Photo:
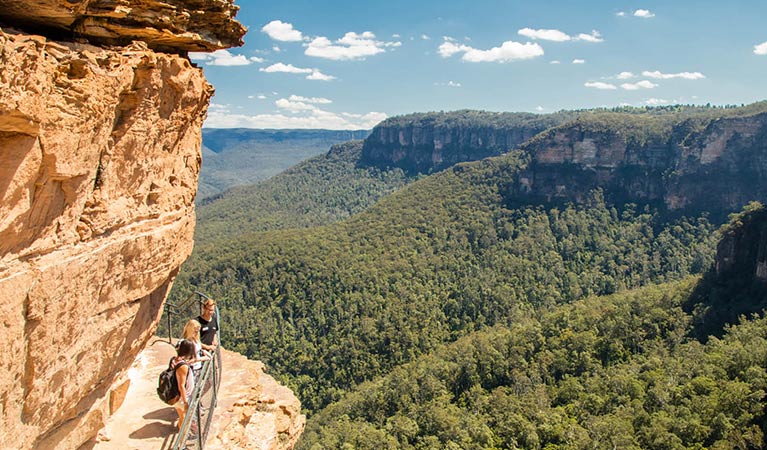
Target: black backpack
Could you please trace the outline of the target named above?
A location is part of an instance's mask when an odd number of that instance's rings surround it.
[[[176,369],[183,365],[188,365],[186,362],[182,361],[174,366],[172,357],[169,362],[168,368],[163,371],[159,376],[157,391],[158,396],[167,404],[171,405],[175,404],[178,399],[180,392],[176,376]]]

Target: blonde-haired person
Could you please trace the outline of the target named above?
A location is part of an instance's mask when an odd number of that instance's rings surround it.
[[[202,367],[202,363],[210,359],[210,356],[204,350],[200,338],[200,332],[201,326],[199,322],[191,318],[184,326],[182,334],[182,339],[191,342],[194,346],[195,349],[194,354],[195,357],[190,361],[188,361],[197,377],[199,377]]]

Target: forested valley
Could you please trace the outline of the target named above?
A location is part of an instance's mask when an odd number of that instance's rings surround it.
[[[391,448],[414,449],[761,448],[766,426],[763,403],[767,382],[767,323],[758,316],[764,295],[759,284],[730,282],[713,274],[717,242],[764,212],[756,203],[720,229],[725,211],[671,211],[658,202],[617,202],[599,186],[580,193],[577,200],[527,203],[510,198],[510,187],[530,165],[530,154],[523,149],[474,162],[461,163],[428,176],[393,167],[367,167],[360,162],[361,143],[352,141],[260,184],[232,191],[200,207],[196,250],[177,278],[171,302],[197,289],[218,300],[222,311],[222,340],[228,348],[265,362],[272,373],[297,393],[310,420],[300,445],[302,449]],[[650,141],[668,138],[679,129],[664,124],[685,122],[691,130],[702,130],[722,116],[738,112],[705,110],[653,112],[667,119],[647,121],[660,129]],[[600,112],[600,125],[609,128],[617,116]],[[627,133],[649,133],[641,126]]]

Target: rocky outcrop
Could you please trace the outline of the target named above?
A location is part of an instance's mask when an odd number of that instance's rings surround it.
[[[745,211],[731,218],[730,222],[722,231],[722,237],[717,246],[717,253],[715,265],[715,275],[721,279],[736,277],[741,278],[744,284],[758,283],[767,286],[767,211],[763,205],[756,203],[748,206]]]
[[[212,89],[201,72],[182,57],[152,52],[142,42],[114,51],[83,44],[52,42],[43,37],[0,32],[0,149],[0,287],[4,303],[5,355],[0,364],[0,436],[14,436],[12,448],[75,449],[101,429],[111,406],[119,404],[119,388],[112,394],[113,387],[154,332],[164,300],[180,265],[191,252],[194,223],[194,198],[200,163],[200,131]]]
[[[125,45],[136,39],[148,44],[150,48],[173,52],[184,51],[209,51],[243,45],[242,37],[245,33],[244,27],[234,19],[239,8],[233,4],[233,0],[165,0],[161,2],[148,0],[40,0],[33,2],[17,0],[0,0],[0,19],[5,25],[31,30],[39,34],[55,33],[61,38],[83,38],[94,44]]]
[[[366,164],[377,166],[401,168],[410,174],[435,172],[464,161],[471,161],[502,154],[512,150],[518,145],[550,127],[561,124],[570,114],[542,115],[523,113],[499,113],[463,110],[449,113],[435,113],[415,114],[388,119],[376,126],[364,143],[362,160]]]
[[[306,419],[300,412],[300,403],[291,390],[279,384],[266,373],[264,365],[257,361],[251,361],[236,353],[225,352],[223,365],[226,371],[220,391],[220,398],[216,413],[217,417],[206,444],[206,450],[228,450],[232,449],[253,450],[288,450],[293,449],[304,428]]]
[[[616,203],[653,203],[670,210],[684,210],[730,212],[738,210],[751,200],[767,201],[767,114],[763,112],[743,116],[731,115],[703,120],[660,123],[624,116],[612,117],[620,126],[607,126],[587,120],[578,120],[547,131],[520,147],[530,154],[531,162],[507,194],[508,202],[553,201],[578,201],[595,188],[602,188],[607,198]]]

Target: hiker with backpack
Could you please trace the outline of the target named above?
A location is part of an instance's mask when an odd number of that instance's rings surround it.
[[[178,399],[173,405],[179,417],[178,428],[180,429],[184,420],[185,415],[188,410],[194,388],[195,382],[194,374],[189,365],[190,361],[194,360],[196,356],[194,343],[186,340],[181,340],[177,347],[177,356],[171,360],[171,364],[174,371],[179,394]]]

